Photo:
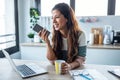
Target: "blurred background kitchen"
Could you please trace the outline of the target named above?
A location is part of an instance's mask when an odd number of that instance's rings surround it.
[[[69,0],[21,0],[2,0],[2,3],[0,3],[3,9],[2,10],[3,13],[0,13],[0,22],[1,20],[0,27],[0,48],[8,49],[6,50],[11,54],[12,58],[22,59],[33,60],[47,60],[46,57],[46,44],[38,37],[37,33],[32,30],[32,29],[36,23],[41,25],[42,26],[46,29],[50,31],[52,30],[51,14],[51,10],[53,6],[57,3],[62,2],[68,3],[75,11],[75,13],[81,29],[85,32],[87,40],[87,56],[86,63],[98,64],[119,65],[120,65],[120,22],[119,24],[120,18],[120,0]],[[4,57],[4,55],[0,54],[1,57]]]

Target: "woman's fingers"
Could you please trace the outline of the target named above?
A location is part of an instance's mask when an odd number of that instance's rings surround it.
[[[69,64],[67,63],[63,63],[62,66],[61,70],[63,74],[68,73],[69,69]]]
[[[43,41],[44,40],[46,42],[50,41],[48,39],[48,35],[49,35],[46,29],[44,29],[39,31],[39,35]]]
[[[40,38],[41,36],[41,29],[38,34],[39,34]]]
[[[46,41],[47,38],[48,40],[48,34],[47,30],[44,30],[43,36],[44,34],[44,40]]]

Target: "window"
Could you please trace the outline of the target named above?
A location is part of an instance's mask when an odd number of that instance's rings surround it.
[[[64,2],[70,4],[71,6],[75,11],[76,16],[101,16],[114,15],[115,11],[115,1],[116,1],[116,15],[120,15],[119,12],[120,14],[119,6],[120,0],[51,0],[50,1],[46,0],[41,0],[39,1],[40,3],[39,7],[40,5],[41,16],[51,16],[51,10],[55,4],[62,2]]]
[[[118,15],[120,16],[120,0],[116,0],[115,13],[115,15],[119,16]]]
[[[17,0],[1,0],[0,5],[1,9],[0,14],[0,49],[1,51],[1,49],[5,49],[11,54],[19,50],[19,44],[17,43],[19,43],[18,39],[19,41],[18,34],[18,21],[17,6]],[[3,57],[3,54],[1,54],[2,52],[0,51],[0,56],[1,57]]]
[[[70,4],[70,0],[41,0],[41,16],[51,16],[51,11],[55,4],[63,2],[69,4]]]
[[[75,12],[76,16],[103,16],[107,15],[107,12],[108,0],[75,0]]]

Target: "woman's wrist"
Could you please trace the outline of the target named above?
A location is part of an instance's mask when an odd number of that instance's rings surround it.
[[[72,68],[72,64],[69,64],[69,69],[72,70],[73,66]]]
[[[75,68],[80,67],[80,65],[81,65],[79,61],[75,61],[69,64],[70,65],[70,69],[74,69]]]
[[[77,66],[81,66],[81,65],[80,61],[76,60],[75,62],[79,65]]]
[[[48,39],[44,41],[48,44],[50,44],[50,43],[49,39]]]
[[[51,46],[49,41],[47,42],[46,43],[48,47]]]

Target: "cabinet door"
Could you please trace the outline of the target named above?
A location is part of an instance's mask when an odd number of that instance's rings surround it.
[[[47,60],[46,55],[47,51],[46,47],[33,47],[25,46],[21,46],[21,59],[30,60],[37,60],[46,61]]]
[[[107,65],[105,64],[112,65],[120,65],[120,61],[119,63],[120,59],[120,50],[110,49],[87,49],[86,63],[89,64],[103,64]]]

